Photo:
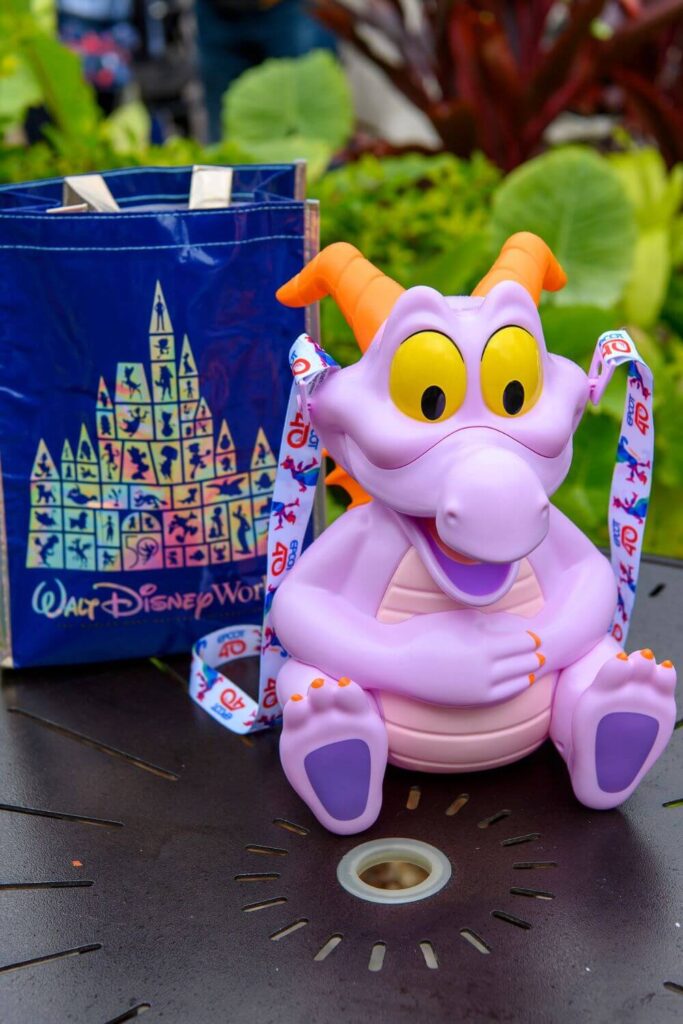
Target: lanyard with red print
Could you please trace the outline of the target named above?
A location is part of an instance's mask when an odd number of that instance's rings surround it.
[[[282,438],[270,520],[263,623],[230,626],[207,635],[193,646],[189,693],[206,712],[231,731],[245,735],[277,724],[281,714],[275,683],[280,666],[287,655],[270,624],[274,593],[299,559],[312,509],[322,456],[319,438],[311,426],[308,414],[308,399],[329,373],[339,367],[308,335],[301,335],[290,349],[290,364],[294,378]],[[605,332],[598,340],[590,369],[590,399],[597,405],[617,366],[629,363],[625,404],[610,494],[609,522],[612,565],[618,585],[618,601],[610,631],[619,643],[625,640],[634,604],[651,483],[654,446],[653,377],[626,330]],[[260,656],[259,698],[256,701],[217,667],[251,656]]]
[[[591,388],[590,396],[593,403],[598,404],[617,366],[628,363],[628,375],[623,415],[610,493],[608,520],[610,537],[611,561],[618,588],[617,608],[609,632],[622,644],[626,638],[634,605],[650,494],[654,453],[653,375],[640,355],[633,340],[624,329],[606,332],[599,337],[589,372]]]
[[[207,713],[231,731],[241,734],[253,732],[278,724],[281,713],[275,687],[278,671],[287,655],[271,626],[271,608],[276,591],[296,563],[301,553],[308,524],[312,513],[316,486],[321,466],[322,454],[319,437],[311,426],[308,411],[308,400],[327,375],[338,368],[336,362],[307,335],[301,335],[292,346],[289,359],[294,380],[290,394],[281,443],[270,517],[263,623],[225,627],[203,637],[193,647],[189,690],[192,697]],[[218,668],[240,659],[253,656],[260,656],[259,695],[256,701]]]

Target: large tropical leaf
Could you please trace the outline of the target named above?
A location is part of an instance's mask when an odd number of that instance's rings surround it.
[[[345,74],[333,56],[326,51],[314,51],[304,57],[292,59],[272,59],[246,72],[233,84],[224,97],[223,124],[225,138],[260,156],[268,152],[281,154],[280,158],[305,157],[318,165],[327,163],[332,154],[346,142],[352,132],[354,116],[351,95]]]
[[[578,147],[565,147],[543,155],[518,168],[509,175],[498,191],[494,201],[493,220],[494,237],[499,244],[516,231],[529,230],[544,238],[563,266],[568,276],[567,287],[546,301],[560,305],[582,305],[609,308],[619,300],[631,270],[636,231],[634,210],[615,171],[595,153]]]
[[[623,298],[624,313],[629,322],[645,327],[651,326],[657,321],[663,306],[670,280],[676,229],[676,219],[683,195],[683,165],[677,165],[669,174],[661,154],[655,148],[646,148],[612,156],[610,161],[631,201],[634,209],[638,228],[638,236],[634,249],[631,273]]]

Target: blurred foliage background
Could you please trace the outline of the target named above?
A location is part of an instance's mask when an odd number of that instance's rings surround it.
[[[428,284],[446,294],[466,294],[486,271],[505,237],[517,230],[531,230],[545,238],[565,267],[570,281],[562,292],[544,297],[541,312],[549,350],[574,359],[586,369],[599,333],[626,325],[655,374],[656,468],[645,546],[650,552],[683,557],[683,245],[683,125],[680,65],[683,3],[659,0],[644,5],[575,0],[562,4],[533,0],[510,4],[426,3],[427,29],[416,38],[394,0],[368,0],[361,15],[339,2],[318,2],[321,18],[373,60],[433,122],[443,143],[442,152],[399,151],[358,131],[345,71],[327,51],[293,60],[269,61],[241,76],[224,97],[223,140],[210,148],[180,136],[152,146],[149,117],[141,103],[130,102],[104,117],[82,77],[78,58],[56,40],[48,0],[2,0],[0,20],[0,181],[11,182],[131,165],[222,163],[308,159],[311,194],[321,202],[322,244],[345,239],[402,285]],[[607,504],[622,409],[625,374],[617,374],[598,410],[590,406],[576,435],[573,468],[555,500],[598,544],[607,544]],[[559,143],[551,129],[563,110],[590,118],[608,113],[609,128],[596,145]],[[359,357],[351,333],[332,300],[322,304],[322,342],[342,364]],[[48,114],[41,138],[29,146],[21,130],[28,112],[38,106]],[[362,30],[368,26],[388,39],[399,62],[373,50]],[[337,499],[331,498],[332,515],[341,510]],[[557,23],[547,28],[553,10]]]

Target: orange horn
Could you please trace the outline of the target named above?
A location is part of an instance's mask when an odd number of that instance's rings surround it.
[[[498,282],[515,281],[522,285],[529,293],[537,306],[543,289],[557,291],[565,285],[567,280],[566,274],[548,246],[539,236],[529,232],[520,232],[511,236],[504,244],[499,255],[491,269],[472,292],[472,296],[486,296]]]
[[[275,295],[283,305],[298,307],[315,302],[328,295],[333,297],[353,331],[361,351],[365,352],[379,328],[386,319],[404,289],[364,258],[356,248],[348,243],[338,242],[326,247],[304,267],[302,271],[280,288]]]

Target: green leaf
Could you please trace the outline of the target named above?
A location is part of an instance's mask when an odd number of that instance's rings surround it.
[[[489,268],[493,253],[490,231],[490,208],[492,195],[501,173],[480,154],[465,162],[449,154],[409,154],[381,159],[368,155],[327,173],[312,189],[312,195],[320,200],[322,245],[344,240],[356,245],[365,257],[406,288],[420,283],[431,286],[446,294],[467,294]],[[340,362],[347,363],[359,358],[358,348],[345,321],[330,299],[322,303],[322,340]]]
[[[605,331],[614,329],[619,326],[619,318],[615,310],[603,309],[592,306],[578,306],[564,307],[542,306],[541,315],[546,344],[549,351],[573,360],[587,371],[598,337]]]
[[[63,135],[83,139],[97,132],[101,118],[91,87],[84,80],[80,58],[54,39],[42,33],[37,33],[24,41],[24,55],[41,90],[44,104]]]
[[[135,149],[142,150],[149,145],[151,122],[150,116],[144,104],[138,101],[124,104],[117,108],[104,122],[101,129],[103,137],[109,140],[114,150],[119,153],[124,153]]]
[[[666,225],[642,231],[634,246],[631,274],[623,298],[624,313],[627,321],[642,327],[652,326],[659,317],[667,292],[671,271],[671,229]]]
[[[354,115],[350,89],[344,72],[334,57],[327,51],[313,51],[305,56],[292,59],[272,59],[244,73],[230,88],[224,96],[223,119],[224,136],[254,154],[277,153],[304,155],[310,151],[314,160],[321,161],[325,152],[325,163],[331,154],[347,141],[353,128]]]
[[[650,147],[612,155],[609,159],[610,166],[615,170],[634,207],[639,226],[648,230],[654,227],[669,225],[671,221],[678,211],[683,195],[683,165],[675,166],[669,175],[664,159],[659,151]]]
[[[28,108],[38,104],[41,99],[41,91],[30,68],[24,60],[17,56],[7,56],[0,64],[0,121],[5,129],[22,123]]]
[[[639,233],[634,249],[630,276],[623,298],[624,312],[628,321],[642,327],[652,326],[660,315],[668,289],[674,251],[676,218],[683,194],[683,166],[679,165],[668,173],[663,157],[655,148],[645,148],[612,155],[609,162],[618,175],[634,208]]]
[[[304,136],[291,136],[291,137],[258,142],[235,138],[234,144],[243,149],[250,162],[287,163],[302,159],[307,162],[307,178],[312,181],[317,180],[325,171],[333,154],[332,148],[324,141]]]
[[[607,161],[590,151],[577,147],[565,147],[543,155],[516,169],[503,182],[494,199],[493,216],[494,237],[500,246],[514,232],[525,230],[538,234],[548,243],[568,275],[568,284],[563,290],[547,299],[548,303],[563,306],[578,304],[610,308],[619,300],[629,275],[635,238],[635,214],[616,173]]]

